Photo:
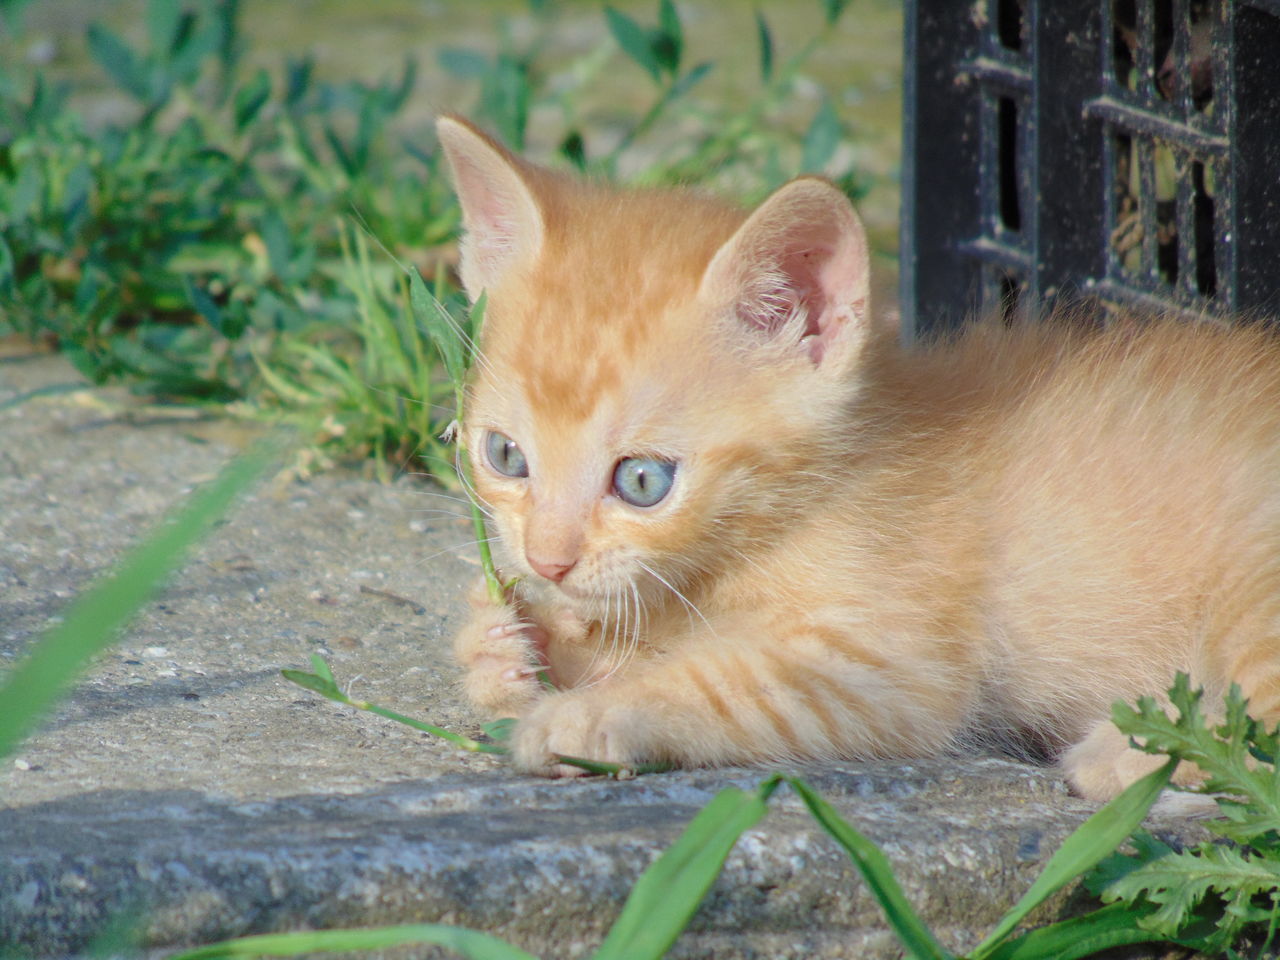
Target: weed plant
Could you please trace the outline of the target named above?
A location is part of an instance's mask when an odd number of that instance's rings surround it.
[[[138,49],[101,24],[88,28],[87,47],[105,79],[133,104],[129,122],[92,125],[71,109],[68,92],[39,71],[28,77],[19,58],[0,59],[0,334],[15,332],[56,344],[93,383],[122,378],[158,398],[234,405],[235,412],[304,422],[315,439],[301,466],[370,455],[380,477],[409,462],[447,482],[453,478],[436,437],[452,417],[438,359],[407,305],[405,267],[415,266],[433,280],[433,294],[461,321],[463,303],[446,267],[459,219],[455,200],[425,131],[405,129],[404,109],[418,78],[413,59],[377,84],[321,82],[310,58],[288,59],[276,70],[248,69],[236,0],[151,0],[146,7],[147,42]],[[744,105],[713,106],[694,98],[713,62],[687,63],[681,19],[672,0],[659,1],[652,25],[606,6],[602,44],[566,67],[552,68],[547,47],[563,15],[560,3],[531,2],[538,29],[520,42],[506,29],[496,53],[446,47],[439,62],[472,90],[468,111],[521,150],[534,112],[561,126],[556,162],[599,174],[635,168],[637,181],[699,183],[730,177],[758,195],[800,171],[825,171],[854,192],[861,188],[851,168],[832,166],[845,133],[828,98],[821,100],[803,137],[782,133],[775,115],[795,108],[797,80],[810,56],[831,37],[845,3],[822,0],[823,28],[794,54],[782,60],[766,19],[756,16],[760,85]],[[621,56],[650,91],[607,149],[593,150],[584,93]],[[676,125],[699,132],[665,144],[652,133]]]

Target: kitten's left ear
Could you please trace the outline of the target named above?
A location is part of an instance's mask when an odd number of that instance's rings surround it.
[[[865,232],[847,197],[827,181],[803,177],[785,185],[765,200],[715,255],[701,279],[700,294],[711,303],[730,307],[740,326],[772,342],[805,350],[815,365],[846,359],[869,329],[869,262]]]

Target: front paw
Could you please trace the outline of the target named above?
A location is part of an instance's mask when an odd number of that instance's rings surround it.
[[[517,724],[512,739],[512,757],[516,768],[523,772],[554,777],[584,775],[583,769],[555,762],[558,755],[619,764],[626,767],[658,759],[659,737],[652,721],[642,710],[596,695],[568,692],[548,696]]]
[[[494,717],[523,715],[544,693],[538,674],[546,668],[547,633],[538,625],[522,617],[519,610],[510,605],[480,601],[475,603],[472,616],[456,637],[454,647],[457,660],[466,671],[463,682],[466,695],[481,710]]]

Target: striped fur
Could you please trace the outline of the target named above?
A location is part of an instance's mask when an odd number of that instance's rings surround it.
[[[1151,766],[1107,722],[1111,702],[1164,691],[1180,669],[1219,697],[1234,680],[1268,722],[1280,718],[1280,346],[1267,330],[1122,319],[1101,332],[1082,315],[1023,330],[980,324],[947,341],[907,351],[869,319],[865,241],[846,199],[819,180],[794,181],[751,215],[687,191],[627,191],[562,177],[521,161],[456,117],[439,124],[464,207],[463,279],[473,297],[488,291],[489,311],[463,432],[506,577],[519,577],[508,605],[491,606],[480,593],[455,645],[471,699],[490,714],[519,716],[514,753],[521,769],[554,775],[553,752],[617,761],[712,765],[796,758],[918,756],[971,747],[977,739],[1052,753],[1083,795],[1108,798]],[[632,508],[609,491],[614,464],[628,456],[657,456],[678,462],[674,489],[656,507]],[[529,458],[528,478],[502,477],[484,456],[488,430],[513,438]],[[559,584],[538,574],[534,563],[572,566]],[[532,674],[544,662],[560,690],[546,693]]]

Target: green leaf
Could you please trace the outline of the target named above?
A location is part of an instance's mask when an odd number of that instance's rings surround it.
[[[580,171],[584,171],[587,164],[585,150],[585,142],[580,131],[575,129],[569,132],[562,141],[559,147],[559,152],[576,168]]]
[[[685,94],[704,78],[714,67],[714,63],[708,61],[699,64],[678,80],[671,88],[668,98],[673,100]]]
[[[1092,868],[1113,851],[1136,830],[1170,779],[1179,761],[1171,759],[1161,767],[1132,784],[1090,817],[1067,838],[1026,893],[1001,920],[989,936],[970,953],[971,960],[981,960],[1012,932],[1030,911],[1069,882]]]
[[[293,109],[299,105],[310,88],[314,65],[314,61],[309,56],[298,59],[291,58],[287,59],[285,86],[285,103],[288,108]]]
[[[657,83],[661,81],[662,65],[655,54],[648,31],[639,25],[636,21],[612,7],[605,7],[605,13],[607,22],[611,33],[621,49],[633,60],[647,71]]]
[[[687,925],[741,834],[759,822],[766,812],[766,792],[748,792],[735,788],[725,788],[698,813],[674,844],[645,871],[632,890],[621,913],[592,960],[648,960],[662,957]]]
[[[259,233],[267,250],[268,258],[272,271],[285,284],[292,282],[292,244],[289,229],[280,213],[274,208],[269,208],[263,215],[259,225]]]
[[[218,332],[226,335],[223,326],[223,315],[221,310],[207,292],[197,286],[190,277],[184,277],[183,282],[189,300],[198,313]]]
[[[119,86],[143,103],[151,101],[152,87],[146,68],[132,49],[110,30],[98,24],[93,24],[88,28],[87,39],[90,52],[94,58]]]
[[[1172,940],[1184,938],[1190,925],[1204,919],[1215,919],[1217,930],[1208,938],[1210,947],[1220,950],[1231,944],[1247,925],[1273,917],[1280,891],[1280,858],[1249,853],[1228,845],[1207,843],[1191,850],[1176,851],[1152,836],[1143,833],[1134,837],[1135,855],[1116,854],[1101,864],[1088,886],[1106,902],[1120,901],[1133,907],[1151,903],[1156,909],[1144,917],[1141,926]],[[1269,905],[1259,912],[1254,899],[1269,899]],[[1201,906],[1211,907],[1206,916],[1200,914]],[[1205,901],[1214,894],[1211,904]]]
[[[268,100],[271,93],[270,79],[265,69],[260,68],[249,81],[237,90],[234,99],[234,119],[236,131],[241,134],[252,123]]]
[[[534,956],[516,947],[481,932],[437,924],[424,924],[355,929],[345,929],[259,935],[220,942],[172,956],[168,960],[212,960],[237,957],[289,957],[322,952],[376,951],[409,944],[432,944],[448,948],[472,960],[538,960]]]
[[[499,719],[483,725],[482,729],[486,735],[495,741],[501,743],[508,743],[518,721],[514,718],[509,717]]]
[[[1155,699],[1141,698],[1136,711],[1121,702],[1113,706],[1113,720],[1138,748],[1153,753],[1174,755],[1194,764],[1207,775],[1200,791],[1224,795],[1217,800],[1227,819],[1209,822],[1208,827],[1242,844],[1269,832],[1280,832],[1280,770],[1273,764],[1257,763],[1258,754],[1275,754],[1275,736],[1248,716],[1244,699],[1234,684],[1223,707],[1224,722],[1212,730],[1201,712],[1202,690],[1192,690],[1187,675],[1179,673],[1169,694],[1169,702],[1179,711],[1177,720],[1171,720]]]
[[[833,156],[839,143],[842,133],[841,124],[829,97],[825,96],[804,137],[802,147],[802,156],[800,169],[802,173],[821,173]]]
[[[178,510],[138,545],[131,549],[113,571],[71,603],[62,622],[44,633],[25,660],[12,670],[0,690],[0,757],[8,754],[27,735],[87,662],[114,641],[117,634],[181,562],[190,548],[205,534],[239,496],[276,460],[279,443],[270,441],[227,465],[211,483],[191,494]]]
[[[282,677],[297,685],[336,702],[347,703],[348,698],[338,689],[331,679],[326,678],[302,671],[285,668],[281,670]]]
[[[770,29],[763,14],[758,9],[755,13],[758,38],[760,71],[762,80],[767,84],[773,77],[774,43]]]
[[[10,223],[20,222],[34,214],[38,215],[41,208],[45,182],[37,161],[29,159],[21,164],[9,204],[8,219]]]
[[[15,261],[11,250],[3,235],[0,235],[0,291],[10,295],[14,284],[15,276]]]
[[[312,653],[311,660],[315,674],[336,687],[334,676],[326,660],[318,653]]]
[[[180,37],[180,30],[184,16],[183,4],[169,0],[148,0],[146,11],[146,20],[151,49],[155,54],[166,55],[171,53]]]
[[[683,30],[677,11],[671,0],[660,0],[659,30],[651,36],[651,46],[655,58],[662,68],[673,75],[678,72],[683,52]]]
[[[1114,947],[1164,941],[1162,936],[1141,926],[1142,920],[1150,910],[1121,904],[1113,904],[1090,913],[1036,929],[1001,943],[986,955],[989,960],[1077,960]]]
[[[797,778],[787,776],[786,781],[795,790],[819,824],[846,850],[884,911],[887,920],[911,957],[921,960],[952,960],[952,955],[941,946],[913,909],[897,881],[888,860],[880,850],[851,826],[805,782]]]
[[[840,18],[848,4],[849,0],[823,0],[824,13],[826,22],[828,26],[834,25]]]

